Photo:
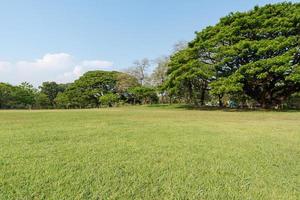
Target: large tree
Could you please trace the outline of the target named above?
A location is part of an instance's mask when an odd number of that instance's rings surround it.
[[[199,91],[198,87],[194,89],[191,83],[194,75],[198,80],[197,72],[191,72],[194,69],[200,70],[200,76],[203,80],[202,72],[206,72],[202,67],[212,66],[215,73],[211,76],[207,77],[211,82],[212,94],[216,95],[220,97],[224,94],[240,93],[255,100],[263,107],[270,107],[281,103],[294,93],[300,90],[300,71],[299,66],[300,58],[300,4],[284,3],[272,5],[267,5],[263,7],[256,7],[252,10],[244,13],[239,12],[230,14],[220,20],[218,24],[208,27],[202,31],[197,33],[196,38],[191,42],[187,48],[176,53],[171,59],[172,68],[169,74],[170,84],[180,92],[187,91],[190,97],[193,92]]]
[[[98,107],[99,105],[99,98],[104,95],[108,93],[114,93],[116,90],[116,81],[117,73],[119,72],[114,72],[102,71],[99,70],[95,71],[90,71],[86,73],[73,83],[71,86],[67,88],[66,92],[73,105],[77,105],[80,107]]]
[[[109,95],[105,97],[110,97],[117,93],[121,100],[126,102],[130,96],[128,91],[129,89],[140,85],[135,77],[124,73],[113,71],[102,71],[98,70],[96,71],[91,71],[86,73],[77,80],[62,94],[55,100],[61,105],[66,103],[66,99],[70,99],[68,105],[72,105],[76,107],[98,107],[103,101],[100,100],[103,95]],[[106,98],[104,97],[102,100]]]
[[[201,47],[206,46],[205,50],[207,54],[211,55],[211,59],[215,61],[215,65],[217,72],[217,77],[225,77],[217,80],[227,84],[227,88],[238,89],[234,86],[239,86],[241,91],[246,95],[257,101],[263,107],[271,107],[277,104],[280,104],[292,94],[300,90],[299,50],[300,36],[300,4],[282,3],[281,4],[269,5],[262,7],[256,7],[251,11],[243,13],[235,13],[221,19],[220,23],[213,27],[208,28],[202,32],[198,33],[196,43]],[[230,80],[224,82],[224,78]]]

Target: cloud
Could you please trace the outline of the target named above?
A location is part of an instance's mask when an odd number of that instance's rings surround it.
[[[46,54],[41,58],[37,59],[33,61],[18,61],[16,62],[0,61],[0,82],[8,82],[12,84],[18,84],[25,81],[29,82],[36,86],[40,85],[43,81],[55,81],[63,83],[73,81],[86,72],[92,70],[113,70],[113,63],[108,61],[102,60],[89,60],[77,61],[74,57],[69,54],[65,53],[55,53],[53,54]]]
[[[2,73],[8,70],[9,70],[10,66],[11,66],[10,62],[4,61],[0,61],[0,74],[2,71]]]
[[[60,53],[56,54],[48,54],[44,55],[41,59],[38,59],[32,62],[24,61],[20,61],[16,63],[17,67],[20,68],[28,69],[29,68],[37,70],[50,70],[50,71],[59,69],[59,70],[63,69],[67,69],[68,67],[72,66],[73,62],[73,59],[71,55],[64,53]]]
[[[82,62],[81,65],[85,67],[99,67],[99,66],[104,68],[108,68],[112,66],[113,64],[113,63],[108,61],[94,60],[86,60]]]
[[[69,82],[76,79],[85,73],[85,72],[99,69],[106,70],[112,70],[113,64],[112,62],[100,60],[84,60],[76,65],[71,71],[68,71],[59,76],[58,79],[59,82]]]

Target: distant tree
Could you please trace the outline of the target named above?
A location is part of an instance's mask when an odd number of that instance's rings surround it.
[[[51,103],[47,95],[43,93],[39,92],[35,95],[35,106],[38,108],[49,108],[51,107]]]
[[[158,101],[158,97],[155,89],[150,87],[140,86],[141,87],[130,88],[129,93],[133,96],[134,102],[132,103],[136,104],[137,103],[142,104],[157,103]]]
[[[101,105],[112,107],[117,104],[119,100],[119,96],[117,94],[111,93],[107,93],[109,94],[106,94],[102,96],[99,99],[99,103],[100,101]]]
[[[14,91],[14,87],[12,85],[5,83],[1,83],[0,81],[0,109],[6,108],[10,108],[12,99],[13,91]]]
[[[155,62],[157,65],[154,70],[151,76],[152,81],[151,81],[154,86],[161,86],[165,81],[167,77],[168,65],[170,61],[170,58],[166,56],[162,56],[162,57],[156,59]]]
[[[117,81],[116,86],[116,92],[119,96],[119,100],[125,103],[133,103],[133,98],[129,91],[131,87],[132,88],[136,87],[140,86],[140,85],[137,79],[134,77],[128,74],[124,73],[118,73],[116,81]]]
[[[14,102],[14,107],[19,108],[30,108],[34,105],[35,101],[35,95],[36,91],[32,85],[26,82],[24,82],[17,86],[14,88],[13,96]]]
[[[150,66],[150,62],[149,59],[145,58],[139,61],[139,60],[134,61],[133,66],[127,70],[127,73],[131,75],[137,79],[141,85],[144,85],[147,77],[147,71]]]
[[[71,104],[71,102],[67,94],[63,92],[59,92],[54,100],[55,104],[57,107],[58,108],[69,108],[69,107]]]
[[[46,94],[49,99],[50,103],[53,107],[55,106],[55,102],[54,100],[59,92],[65,92],[63,91],[67,88],[68,84],[59,84],[55,82],[44,82],[43,82],[41,87],[40,85],[40,89],[42,93]]]
[[[116,89],[118,93],[123,94],[121,93],[126,93],[130,87],[131,88],[136,87],[140,85],[138,81],[135,77],[125,73],[118,73],[116,77]]]
[[[77,80],[71,85],[65,91],[73,106],[86,107],[99,107],[99,98],[104,95],[108,93],[116,93],[117,76],[120,72],[114,72],[102,71],[99,70],[95,71],[90,71],[86,73]]]

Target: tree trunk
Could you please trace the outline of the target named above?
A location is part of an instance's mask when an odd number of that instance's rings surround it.
[[[219,103],[219,107],[222,108],[224,106],[223,103],[222,99],[223,95],[218,95]]]
[[[205,104],[205,95],[207,87],[207,82],[205,82],[203,87],[202,88],[200,100],[201,107],[202,106],[206,105]]]

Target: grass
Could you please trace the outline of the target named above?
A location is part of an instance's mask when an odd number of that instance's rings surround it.
[[[300,112],[240,112],[206,111],[179,109],[164,107],[124,107],[119,108],[92,110],[14,111],[0,111],[0,199],[189,199],[299,199],[299,188],[300,125]]]

